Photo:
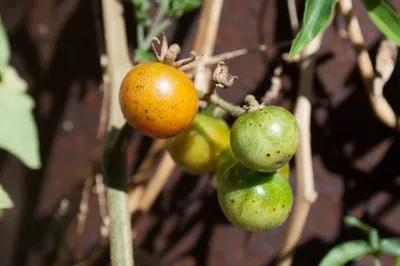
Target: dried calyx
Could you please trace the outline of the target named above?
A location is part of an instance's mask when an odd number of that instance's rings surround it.
[[[228,88],[232,86],[235,79],[239,79],[238,78],[237,76],[233,76],[229,74],[228,67],[225,63],[221,61],[217,65],[213,73],[212,80],[216,87],[223,88]]]
[[[181,50],[178,44],[173,44],[170,46],[168,46],[168,42],[165,34],[163,31],[163,35],[161,43],[157,36],[152,39],[152,47],[156,57],[159,62],[162,63],[172,66],[176,68],[179,68],[192,62],[197,59],[196,58],[196,53],[192,51],[189,56],[189,57],[176,61],[177,58]],[[156,42],[160,45],[161,44],[161,49],[159,54],[154,44],[154,42]]]

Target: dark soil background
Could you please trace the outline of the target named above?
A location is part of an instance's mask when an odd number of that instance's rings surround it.
[[[94,27],[92,1],[64,0],[0,0],[0,12],[10,37],[12,49],[12,64],[30,84],[30,92],[37,102],[36,115],[40,133],[41,150],[44,167],[41,171],[30,171],[13,157],[0,153],[0,180],[15,202],[16,207],[8,211],[0,222],[0,266],[24,266],[55,265],[58,244],[66,242],[72,247],[74,243],[72,236],[76,219],[72,215],[71,226],[58,222],[57,210],[63,199],[68,198],[73,210],[84,180],[90,175],[102,96],[100,88],[101,76]],[[310,213],[293,265],[315,266],[330,247],[345,240],[365,237],[359,231],[343,226],[342,219],[344,215],[353,214],[379,229],[382,236],[400,235],[400,207],[398,203],[400,192],[400,136],[384,126],[375,118],[370,110],[355,63],[355,55],[348,41],[341,40],[331,25],[324,37],[317,65],[312,130],[313,157],[316,187],[319,196]],[[275,257],[282,246],[287,224],[273,231],[262,233],[246,233],[231,226],[220,212],[215,193],[206,177],[187,176],[176,170],[150,213],[138,221],[136,234],[138,244],[149,257],[149,265],[260,266],[273,265]],[[224,3],[215,54],[264,43],[271,44],[291,39],[286,1],[260,0],[228,0]],[[265,54],[255,53],[229,62],[230,72],[240,77],[230,92],[220,92],[227,99],[240,104],[244,95],[251,91],[260,97],[270,85],[271,73],[280,60],[278,54],[289,50],[285,49],[273,49]],[[169,39],[182,45],[185,55],[193,44],[199,11],[185,15],[168,30]],[[91,199],[88,225],[84,237],[82,253],[89,252],[98,239],[100,220],[96,196]],[[354,2],[370,52],[374,56],[382,36],[369,19],[358,1]],[[286,65],[284,71],[284,99],[279,103],[292,110],[297,88],[297,68],[293,65]],[[385,89],[385,94],[394,109],[400,114],[399,70],[397,66]],[[128,34],[132,43],[135,35],[133,15],[127,10]],[[136,135],[130,154],[135,155],[140,143],[147,140]],[[353,265],[373,265],[369,257]],[[383,265],[393,265],[393,258],[382,257]],[[393,5],[400,11],[400,1],[392,1]],[[295,172],[292,170],[291,181],[295,187]],[[105,259],[95,265],[108,265]],[[299,1],[300,12],[304,1]]]

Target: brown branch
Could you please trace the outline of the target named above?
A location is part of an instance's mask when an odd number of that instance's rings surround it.
[[[142,162],[132,179],[134,180],[134,186],[128,194],[128,207],[131,214],[135,212],[139,205],[144,192],[145,186],[145,181],[149,173],[154,166],[154,164],[156,157],[165,147],[165,140],[155,140],[152,145],[145,158]]]
[[[197,66],[194,79],[195,85],[198,90],[206,93],[210,90],[211,82],[210,82],[212,73],[211,69],[205,66],[204,62],[207,58],[213,54],[216,41],[222,7],[224,2],[223,0],[205,0],[203,6],[198,27],[193,50],[198,54],[203,54],[201,59]]]
[[[89,209],[89,202],[92,190],[91,191],[94,181],[94,180],[93,176],[89,176],[85,181],[83,186],[81,200],[80,200],[78,217],[77,226],[75,232],[75,242],[76,244],[74,249],[76,258],[80,258],[81,256],[82,244],[82,236],[85,228],[86,222],[87,217]]]
[[[320,47],[322,34],[320,34],[302,51],[301,56],[300,69],[299,94],[296,101],[294,112],[296,118],[299,124],[301,134],[299,147],[295,157],[297,184],[293,210],[288,220],[288,229],[283,248],[280,254],[280,260],[278,265],[283,266],[290,266],[292,262],[295,249],[299,241],[305,224],[311,207],[317,198],[317,192],[315,191],[311,147],[311,131],[310,133],[312,92],[315,69],[315,57]]]
[[[347,25],[350,40],[357,55],[357,62],[364,86],[365,91],[369,99],[372,108],[377,118],[381,120],[385,125],[395,130],[400,131],[399,124],[399,117],[390,106],[382,92],[384,84],[379,80],[380,78],[374,72],[374,68],[367,49],[358,20],[353,14],[352,9],[352,0],[340,0],[339,2],[340,10],[343,15]]]
[[[292,36],[294,36],[294,37],[298,34],[299,26],[299,22],[297,12],[296,1],[294,0],[287,0],[288,9],[289,13],[289,18],[292,32]]]
[[[280,93],[282,89],[282,82],[281,77],[280,77],[283,70],[283,66],[282,65],[278,65],[274,70],[274,74],[272,78],[271,79],[271,85],[270,89],[266,92],[262,100],[262,102],[268,105],[274,104],[278,99]]]
[[[168,152],[166,151],[163,156],[158,166],[156,171],[153,176],[150,180],[148,185],[147,185],[142,197],[138,206],[138,210],[143,212],[147,212],[151,207],[155,200],[158,196],[175,167],[175,164],[173,160],[170,156]]]
[[[182,71],[187,72],[187,73],[192,71],[197,68],[200,64],[203,64],[208,67],[215,65],[221,61],[226,61],[237,58],[238,57],[246,55],[252,52],[261,52],[265,51],[269,48],[268,46],[263,44],[255,48],[246,48],[240,49],[233,51],[220,54],[209,57],[200,56],[200,59],[195,61],[180,68]],[[200,60],[203,59],[203,61]]]

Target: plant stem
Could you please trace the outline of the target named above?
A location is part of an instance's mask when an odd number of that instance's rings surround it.
[[[400,119],[392,108],[383,94],[383,89],[384,83],[380,82],[376,83],[377,79],[380,79],[379,75],[376,75],[374,67],[365,43],[360,24],[357,18],[353,13],[353,4],[351,0],[340,0],[339,3],[340,10],[344,17],[348,31],[349,37],[357,56],[357,63],[364,86],[365,91],[368,97],[373,111],[376,117],[382,121],[387,126],[395,130],[400,131],[399,124]]]
[[[374,266],[381,266],[381,262],[380,261],[379,256],[375,255],[373,258]]]
[[[161,32],[167,27],[168,27],[171,22],[168,18],[162,21],[162,19],[168,11],[170,0],[162,0],[156,14],[155,18],[149,31],[146,37],[143,41],[138,43],[138,48],[142,49],[143,50],[147,50],[151,47],[152,38],[156,36]]]
[[[227,111],[233,116],[236,117],[238,117],[246,112],[242,107],[233,105],[233,104],[226,101],[218,96],[218,95],[214,93],[210,97],[210,102],[217,105],[218,106]]]
[[[110,233],[111,255],[111,265],[116,266],[123,266],[134,265],[130,216],[128,210],[128,200],[126,188],[125,162],[126,158],[126,136],[128,135],[130,128],[125,124],[121,130],[114,128],[111,130],[108,136],[108,144],[105,150],[103,162],[105,182],[107,186],[108,201],[108,205],[110,220]]]
[[[314,177],[312,160],[311,137],[311,122],[313,85],[315,72],[316,55],[319,50],[323,33],[322,31],[301,53],[299,91],[295,104],[294,113],[299,125],[301,133],[300,143],[295,157],[297,185],[292,213],[289,217],[288,222],[288,226],[286,238],[282,249],[279,256],[279,261],[277,265],[282,266],[288,266],[292,265],[294,253],[300,239],[310,210],[312,205],[316,200],[318,195],[314,186]]]
[[[137,28],[137,41],[139,46],[143,45],[144,41],[144,26],[142,24],[138,23]]]
[[[128,201],[125,182],[126,177],[125,173],[126,169],[126,149],[124,140],[129,128],[124,124],[124,118],[119,103],[119,89],[122,81],[126,74],[132,67],[132,63],[129,56],[123,12],[123,7],[121,1],[116,1],[102,0],[105,45],[108,57],[108,62],[106,70],[110,81],[109,106],[109,114],[107,142],[104,152],[103,159],[103,168],[105,183],[107,187],[108,202],[108,206],[110,218],[110,233],[109,237],[110,241],[111,263],[112,266],[134,266],[134,260],[132,235],[127,203]]]

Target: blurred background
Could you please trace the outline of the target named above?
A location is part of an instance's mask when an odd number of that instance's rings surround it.
[[[91,1],[65,0],[0,0],[0,13],[9,36],[12,50],[11,64],[29,84],[29,92],[36,101],[35,117],[38,124],[43,168],[37,171],[30,170],[14,157],[4,153],[0,154],[0,181],[14,201],[15,207],[7,211],[0,222],[0,266],[70,265],[64,251],[75,244],[73,237],[76,225],[76,209],[84,182],[91,173],[91,164],[98,148],[96,137],[102,99],[102,75],[96,42],[96,16]],[[319,196],[312,208],[292,265],[317,265],[324,254],[333,246],[346,240],[364,238],[363,233],[356,229],[345,227],[342,221],[343,216],[350,214],[377,228],[382,236],[398,236],[400,232],[400,164],[400,136],[376,119],[369,106],[356,65],[356,58],[350,43],[340,38],[331,24],[324,36],[317,62],[312,121],[312,143],[316,188]],[[249,266],[272,265],[283,244],[287,224],[266,233],[247,233],[230,225],[219,208],[214,188],[210,184],[208,177],[189,176],[176,169],[149,213],[137,221],[136,240],[144,265]],[[224,2],[214,54],[265,44],[269,45],[292,39],[286,2],[270,0],[230,0]],[[277,65],[280,54],[288,51],[290,47],[272,48],[266,52],[251,54],[229,61],[229,72],[240,77],[230,91],[221,91],[221,97],[241,105],[245,94],[252,93],[259,97],[270,87],[273,70]],[[167,31],[170,42],[176,42],[184,48],[182,54],[187,54],[193,45],[200,10],[195,10],[178,19]],[[92,251],[99,239],[101,221],[96,197],[92,197],[89,203],[88,219],[78,256],[81,260]],[[358,1],[354,1],[354,8],[361,24],[369,51],[374,59],[382,35],[370,20]],[[282,76],[284,93],[278,104],[292,110],[298,87],[298,71],[296,65],[286,65]],[[395,111],[400,114],[400,78],[398,64],[384,91],[386,97]],[[130,148],[130,160],[134,164],[149,144],[147,138],[135,135]],[[136,32],[134,16],[128,12],[126,16],[128,37],[132,50]],[[107,255],[83,265],[109,265]],[[71,207],[65,220],[59,215],[64,203]],[[393,257],[382,256],[382,265],[394,265]],[[352,265],[371,265],[371,259],[367,257]],[[295,188],[295,168],[291,167],[291,182]],[[400,1],[392,1],[393,6],[400,12]],[[301,13],[304,7],[303,1],[298,1]]]

